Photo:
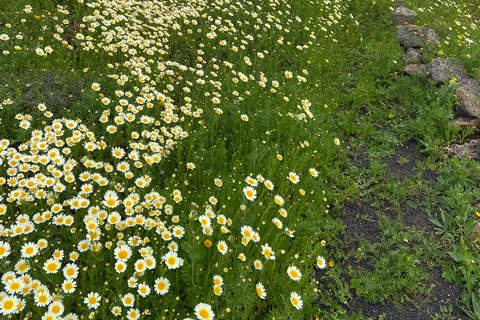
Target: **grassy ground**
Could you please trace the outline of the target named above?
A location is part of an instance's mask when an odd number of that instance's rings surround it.
[[[388,18],[399,1],[267,1],[245,2],[129,1],[27,1],[0,2],[0,68],[3,74],[0,89],[0,230],[0,271],[1,277],[0,314],[38,319],[123,318],[184,319],[479,319],[479,251],[476,224],[480,216],[478,163],[470,159],[449,159],[441,148],[464,140],[466,133],[448,125],[456,103],[452,87],[436,85],[425,76],[408,76],[403,73],[402,50],[395,41],[395,29]],[[439,56],[463,63],[473,77],[480,78],[477,23],[480,8],[466,1],[416,1],[403,3],[417,12],[417,24],[434,29],[442,39],[441,47],[425,51],[425,62]]]

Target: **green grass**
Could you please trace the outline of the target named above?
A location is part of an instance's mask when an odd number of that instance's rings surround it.
[[[425,264],[442,266],[445,279],[466,287],[459,302],[472,319],[478,319],[478,273],[475,268],[478,251],[475,235],[478,169],[473,161],[444,158],[441,148],[464,138],[458,128],[448,126],[455,104],[452,88],[437,87],[424,77],[403,76],[402,49],[395,43],[395,29],[387,19],[396,2],[361,1],[159,2],[132,1],[128,7],[115,1],[5,1],[0,4],[0,67],[3,76],[0,88],[0,210],[0,272],[2,276],[0,313],[14,306],[21,318],[44,319],[53,312],[63,313],[63,319],[113,317],[117,309],[123,317],[162,319],[259,319],[362,318],[344,314],[354,292],[372,302],[392,301],[396,306],[412,300],[420,307],[429,297]],[[431,8],[429,1],[419,0],[404,5],[417,10],[418,23],[433,28],[442,38],[442,47],[429,52],[426,57],[444,56],[463,63],[474,77],[480,78],[478,37],[473,24],[478,18],[478,7],[448,2]],[[399,213],[399,222],[379,216],[382,233],[377,244],[362,242],[362,250],[344,250],[341,208],[355,201],[378,208],[390,208]],[[413,138],[427,159],[416,164],[419,175],[397,182],[384,163],[385,158],[394,155],[396,146]],[[401,208],[414,192],[424,192],[426,201],[419,204],[435,223],[439,243],[427,231],[403,226]],[[361,253],[357,258],[368,260],[373,272],[349,271],[347,258]],[[438,180],[424,183],[420,174],[428,168],[438,173]],[[369,159],[372,166],[362,169],[351,160],[360,155]],[[67,266],[78,267],[76,279],[64,275]],[[31,255],[25,251],[47,241],[47,245]],[[131,304],[123,301],[127,293],[136,297]],[[86,295],[97,293],[98,305]],[[401,157],[398,165],[407,165],[409,160]],[[118,251],[131,251],[125,260]],[[77,289],[65,287],[70,280]],[[164,280],[168,287],[156,286]]]

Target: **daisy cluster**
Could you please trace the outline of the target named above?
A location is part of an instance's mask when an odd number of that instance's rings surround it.
[[[113,315],[136,319],[153,313],[173,318],[213,319],[216,314],[228,314],[237,296],[228,294],[226,288],[248,283],[246,296],[257,295],[262,302],[275,295],[275,278],[279,273],[297,290],[283,293],[295,310],[302,310],[305,300],[312,301],[311,278],[314,267],[325,269],[326,262],[322,255],[300,257],[297,252],[287,259],[286,245],[294,243],[298,218],[288,218],[287,209],[295,207],[289,190],[297,190],[302,197],[307,193],[299,187],[303,180],[316,181],[320,168],[308,168],[302,172],[290,171],[286,178],[247,174],[242,181],[215,179],[210,183],[216,192],[199,195],[188,189],[188,178],[165,188],[162,169],[181,143],[192,137],[187,128],[205,124],[203,117],[218,117],[236,111],[241,125],[248,126],[257,111],[248,100],[265,95],[274,104],[284,104],[293,111],[286,113],[296,123],[315,119],[307,90],[292,90],[309,83],[307,67],[287,66],[284,54],[297,55],[317,46],[315,30],[320,29],[334,43],[334,32],[328,29],[343,20],[342,7],[336,4],[327,15],[305,21],[293,11],[287,0],[262,3],[221,1],[193,1],[187,4],[176,2],[99,0],[86,3],[78,0],[85,13],[80,21],[74,20],[67,8],[58,6],[53,19],[59,20],[52,35],[52,45],[34,48],[36,55],[46,58],[62,50],[79,51],[85,57],[107,56],[107,78],[92,83],[88,89],[99,97],[92,108],[99,109],[97,124],[85,123],[80,119],[56,118],[47,101],[36,105],[42,116],[40,120],[23,111],[11,119],[29,138],[23,143],[0,139],[0,217],[0,258],[3,290],[0,294],[0,315],[22,314],[39,316],[43,319],[79,319],[80,314],[106,309]],[[176,61],[175,52],[184,48],[190,52],[190,59]],[[226,209],[231,196],[238,199],[241,208]],[[257,219],[250,207],[265,208],[265,215]],[[23,14],[36,15],[35,8],[26,5]],[[13,101],[6,97],[1,108],[12,108]],[[103,90],[107,81],[115,83],[115,90]],[[195,173],[196,163],[188,162],[185,169]],[[14,35],[3,33],[0,40],[8,42]],[[331,138],[332,149],[338,147],[341,141]],[[268,66],[277,63],[278,68],[258,69],[259,65]],[[15,37],[19,42],[23,36],[19,33]],[[306,140],[301,148],[310,146]],[[245,274],[235,274],[237,268]],[[164,304],[158,306],[160,296]]]

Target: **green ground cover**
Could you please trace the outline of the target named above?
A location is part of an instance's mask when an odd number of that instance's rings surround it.
[[[478,183],[480,174],[477,161],[446,158],[441,147],[463,140],[465,133],[446,124],[452,119],[455,102],[452,87],[437,86],[425,76],[408,76],[403,73],[402,56],[404,51],[395,41],[395,28],[388,19],[399,1],[233,1],[7,0],[0,3],[0,269],[0,314],[13,318],[60,319],[342,319],[366,318],[360,313],[348,313],[354,294],[372,303],[392,303],[399,308],[408,301],[419,307],[432,296],[426,283],[430,267],[441,266],[444,279],[465,288],[457,303],[471,319],[479,319],[479,251],[476,223],[480,215]],[[417,12],[418,23],[434,29],[442,39],[441,46],[425,53],[425,59],[444,57],[463,63],[472,76],[480,79],[480,36],[476,30],[480,9],[466,1],[436,1],[416,0],[404,4]],[[432,232],[381,216],[377,219],[382,232],[374,242],[363,239],[347,250],[342,208],[353,203],[364,203],[376,209],[388,208],[402,217],[405,202],[423,211],[436,227]],[[383,161],[396,153],[395,147],[414,140],[424,157],[415,163],[415,175],[396,180]],[[350,257],[369,262],[370,272],[357,272],[348,267]],[[434,171],[436,178],[426,182],[421,174]],[[369,159],[369,167],[358,166],[357,158]],[[424,198],[415,204],[411,195],[422,192]],[[397,164],[404,165],[413,160],[401,156]],[[449,317],[447,310],[435,317]]]

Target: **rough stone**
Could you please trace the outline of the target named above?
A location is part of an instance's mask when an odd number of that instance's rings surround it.
[[[472,158],[477,161],[479,161],[480,159],[479,153],[480,149],[480,140],[472,140],[469,142],[461,145],[455,144],[449,147],[442,148],[446,151],[446,152],[448,156],[461,158],[468,157]]]
[[[456,113],[461,116],[464,116],[480,118],[480,97],[479,99],[480,91],[480,85],[476,79],[473,78],[469,79],[465,79],[459,82],[455,91],[456,99],[459,105],[456,109]]]
[[[476,118],[468,117],[459,117],[449,121],[449,124],[452,126],[458,125],[459,126],[464,130],[465,129],[468,127],[474,126],[477,130],[480,129],[480,119]]]
[[[435,47],[440,44],[440,37],[431,29],[424,27],[419,27],[412,25],[408,25],[404,26],[398,26],[397,35],[397,43],[402,46],[408,48],[424,48]]]
[[[408,48],[406,53],[403,57],[403,59],[404,63],[413,64],[418,64],[422,62],[422,52],[420,49],[412,48]]]
[[[417,74],[415,75],[421,75],[425,73],[424,70],[426,67],[426,65],[424,64],[410,64],[405,66],[405,70],[403,71],[409,75]]]
[[[450,81],[454,76],[459,82],[466,79],[470,79],[471,77],[465,69],[461,63],[454,63],[447,59],[439,58],[433,60],[428,64],[426,65],[425,72],[428,72],[428,76],[436,82],[438,83],[442,83]]]
[[[414,24],[415,22],[415,18],[416,12],[407,8],[402,5],[394,10],[392,13],[391,19],[393,24],[397,26],[403,26],[407,24]]]
[[[395,26],[403,26],[407,24],[414,24],[415,22],[415,15],[418,14],[414,11],[404,7],[405,6],[401,6],[393,10],[392,15],[390,18]]]

